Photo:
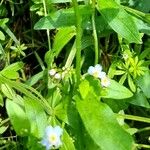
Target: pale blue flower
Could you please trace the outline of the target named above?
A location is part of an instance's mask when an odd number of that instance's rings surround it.
[[[53,148],[57,149],[58,148],[62,145],[61,138],[62,132],[63,134],[63,129],[59,127],[61,126],[51,127],[53,126],[48,126],[47,128],[46,126],[44,138],[42,139],[41,144],[46,147],[46,150],[49,150]]]
[[[102,71],[102,66],[99,64],[95,65],[94,67],[92,66],[90,66],[88,70],[88,74],[89,74],[97,78],[101,78],[100,79],[106,76],[106,73]]]

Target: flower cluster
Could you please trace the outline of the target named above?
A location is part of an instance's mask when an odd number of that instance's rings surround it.
[[[49,69],[49,74],[50,76],[54,76],[55,79],[61,79],[61,74],[56,71],[56,69],[51,69],[50,71]]]
[[[44,138],[42,139],[41,144],[46,147],[46,150],[55,149],[53,148],[57,149],[62,145],[61,138],[62,132],[63,134],[63,129],[58,126],[54,127],[50,126],[47,126],[45,130]]]
[[[90,66],[88,70],[88,74],[89,74],[97,78],[101,79],[101,85],[104,87],[108,87],[110,84],[110,79],[109,79],[104,71],[102,71],[102,66],[99,64],[98,64],[94,66]]]
[[[50,70],[49,71],[49,75],[55,79],[59,80],[65,78],[67,74],[68,77],[73,71],[73,70],[70,66],[70,68],[63,67],[62,69],[58,68],[55,68],[54,70],[54,68]]]

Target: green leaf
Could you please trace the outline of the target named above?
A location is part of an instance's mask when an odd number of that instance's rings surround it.
[[[35,30],[48,29],[53,29],[67,27],[75,26],[75,16],[74,9],[72,8],[68,8],[70,9],[62,9],[50,14],[49,15],[49,16],[44,17],[39,20],[35,25],[34,28]],[[88,6],[89,5],[84,6],[86,5],[80,5],[79,8],[80,13],[82,16],[86,16],[91,14],[92,10],[90,5]]]
[[[34,75],[26,81],[26,84],[30,86],[32,86],[37,83],[41,78],[42,80],[43,75],[43,71],[40,72]]]
[[[25,108],[27,115],[28,118],[30,123],[30,128],[31,134],[32,134],[36,137],[41,138],[43,136],[45,128],[47,125],[47,120],[46,115],[42,106],[40,102],[39,104],[39,101],[33,99],[27,98],[25,98],[24,105],[25,103]]]
[[[128,40],[130,42],[141,43],[141,38],[137,28],[131,16],[118,4],[113,0],[99,0],[97,1],[98,5],[98,9],[104,18],[108,23],[112,29],[124,38]]]
[[[141,106],[146,108],[150,108],[150,105],[146,97],[143,93],[142,91],[135,93],[133,97],[128,100],[131,100],[130,103],[137,106]]]
[[[63,10],[59,10],[53,13],[46,17],[41,18],[35,25],[34,28],[35,30],[48,29],[53,29],[62,27],[66,27],[75,25],[75,16],[73,10],[68,9],[66,10],[65,10],[61,9]]]
[[[14,96],[15,98],[15,92],[6,84],[1,84],[1,90],[2,92],[7,98],[12,99],[13,99]]]
[[[129,74],[128,75],[128,83],[130,88],[134,93],[136,91],[136,87],[133,81],[133,80]]]
[[[125,131],[124,131],[118,123],[113,112],[112,111],[107,105],[95,99],[92,93],[90,92],[88,96],[83,100],[82,100],[78,97],[75,98],[76,102],[77,109],[80,115],[86,129],[89,134],[93,140],[101,149],[102,150],[131,150],[132,144],[132,137]]]
[[[136,81],[138,85],[142,90],[147,98],[150,98],[150,90],[149,92],[150,86],[150,72],[148,71],[146,71],[144,75],[139,77],[138,77]]]
[[[11,122],[15,130],[18,135],[24,136],[28,133],[26,132],[29,132],[29,122],[27,118],[26,114],[22,107],[19,106],[19,105],[12,101],[8,99],[7,98],[6,105],[6,109],[9,116]]]
[[[69,0],[51,0],[51,3],[65,3],[70,2],[71,3],[73,1]],[[76,0],[79,2],[85,1],[83,0]]]
[[[62,49],[72,38],[76,33],[75,28],[73,27],[69,27],[67,28],[63,28],[59,29],[59,30],[56,35],[55,38],[53,46],[53,48],[52,48],[55,54],[55,56],[59,56],[58,55]]]
[[[0,94],[0,106],[4,107],[2,106],[4,106],[3,97],[1,93]]]
[[[4,76],[5,76],[10,79],[15,79],[19,78],[19,75],[17,71],[23,68],[23,63],[21,62],[17,62],[15,63],[14,63],[10,65],[3,69],[0,73]]]
[[[133,96],[133,93],[125,87],[114,80],[110,80],[110,86],[106,88],[108,89],[103,89],[102,94],[103,94],[102,97],[106,98],[119,99],[123,99],[128,98]],[[103,93],[104,91],[104,95]]]
[[[9,20],[8,18],[3,18],[5,19],[0,19],[0,26],[4,26]]]
[[[73,143],[73,140],[65,130],[64,131],[62,139],[63,144],[61,148],[59,149],[62,150],[75,150],[75,147]]]
[[[2,134],[7,130],[8,126],[1,126],[0,129],[0,134]]]
[[[0,40],[5,40],[5,34],[4,36],[3,32],[0,31]]]
[[[79,87],[79,91],[83,99],[85,99],[85,98],[89,92],[90,88],[89,86],[89,82],[86,80],[84,80],[80,83]],[[86,90],[85,91],[85,89],[86,89]]]

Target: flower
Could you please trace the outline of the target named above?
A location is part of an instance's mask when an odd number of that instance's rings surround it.
[[[60,73],[56,73],[54,77],[56,79],[61,79],[61,77]]]
[[[101,85],[104,87],[108,87],[110,84],[110,79],[106,76],[104,76],[101,80]]]
[[[50,71],[49,69],[49,73],[52,77],[53,76],[56,74],[56,70],[55,69],[51,69]]]
[[[100,79],[104,77],[105,75],[106,77],[106,73],[102,71],[102,66],[98,64],[96,65],[94,66],[96,67],[91,66],[89,67],[88,72],[89,74],[97,78],[101,78]]]
[[[58,148],[62,145],[61,139],[60,138],[63,132],[62,128],[60,128],[60,126],[53,127],[51,126],[47,126],[45,130],[45,134],[43,140],[41,142],[42,145],[46,147],[46,150],[49,150],[53,148],[57,149]]]

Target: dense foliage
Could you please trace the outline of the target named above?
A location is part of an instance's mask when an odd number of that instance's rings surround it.
[[[12,149],[47,150],[51,149],[68,150],[127,150],[150,149],[150,43],[150,0],[65,0],[0,0],[0,150],[4,149],[8,150]]]

